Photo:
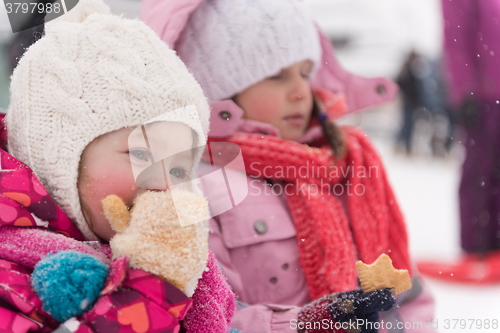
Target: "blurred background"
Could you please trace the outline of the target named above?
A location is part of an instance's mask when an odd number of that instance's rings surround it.
[[[343,66],[353,72],[366,76],[387,76],[398,82],[402,89],[398,99],[384,106],[344,117],[341,122],[357,125],[364,129],[373,140],[383,157],[392,183],[408,224],[412,253],[415,259],[453,260],[460,257],[458,189],[462,163],[464,158],[463,133],[456,125],[455,113],[446,102],[442,65],[443,23],[440,0],[306,0],[317,21],[333,42],[338,57]],[[445,331],[443,321],[457,319],[500,319],[500,283],[481,286],[441,282],[430,278],[426,280],[436,297],[436,315],[440,331]],[[11,31],[4,6],[0,6],[0,111],[5,112],[9,102],[8,97],[9,78],[12,68],[12,50],[10,44],[14,37]],[[104,0],[111,6],[114,13],[133,18],[137,17],[140,0]],[[491,329],[467,329],[449,330],[456,332],[500,331]]]

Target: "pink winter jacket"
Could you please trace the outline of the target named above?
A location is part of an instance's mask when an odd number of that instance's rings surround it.
[[[282,196],[273,194],[265,180],[241,176],[238,171],[225,167],[225,179],[232,181],[221,185],[209,164],[202,164],[199,169],[199,177],[202,188],[209,201],[212,212],[225,211],[211,219],[210,248],[215,254],[224,273],[237,297],[238,309],[230,325],[235,332],[247,333],[252,332],[260,333],[297,332],[294,322],[302,306],[310,301],[304,274],[300,265],[295,227],[285,200]],[[348,108],[347,112],[354,112],[392,100],[397,95],[397,85],[384,78],[366,78],[355,75],[344,70],[335,58],[334,51],[327,37],[318,28],[322,49],[322,63],[312,83],[313,90],[322,89],[334,95],[344,94]],[[142,0],[140,16],[173,50],[191,14],[203,0]],[[427,327],[428,320],[433,318],[434,304],[430,295],[415,272],[412,290],[399,296],[400,307],[382,315],[382,319],[393,322],[414,323],[417,329],[392,330],[392,332],[434,332]],[[242,119],[243,111],[230,100],[212,102],[209,137],[226,137],[238,131],[278,135],[278,130],[270,125]],[[322,131],[318,128],[311,128],[304,138],[303,142],[316,138]],[[246,187],[249,193],[243,200],[229,200],[229,196],[241,198]],[[225,210],[229,203],[231,209]],[[231,192],[228,197],[229,186]]]
[[[180,328],[184,332],[228,332],[230,320],[234,311],[234,298],[211,253],[205,271],[192,298],[188,297],[172,285],[152,274],[138,269],[128,269],[126,256],[110,261],[111,252],[109,246],[85,242],[81,233],[48,194],[42,184],[27,166],[0,148],[0,333],[54,332],[74,332],[81,333],[104,332],[137,333],[178,332]],[[36,263],[50,253],[56,253],[62,250],[74,250],[92,255],[110,266],[107,280],[99,298],[91,309],[61,325],[43,310],[42,302],[31,286],[31,274]],[[3,131],[0,136],[5,138]]]
[[[228,281],[237,297],[238,309],[231,323],[231,328],[242,333],[256,333],[297,332],[295,324],[301,307],[310,301],[305,276],[300,265],[295,226],[291,217],[284,195],[279,195],[279,185],[277,190],[263,179],[248,177],[242,178],[238,171],[225,167],[226,179],[231,181],[231,197],[241,197],[241,193],[235,193],[234,189],[248,189],[248,195],[236,206],[210,219],[210,247],[216,256]],[[388,312],[380,312],[381,318],[385,322],[390,321],[395,329],[398,321],[408,325],[406,329],[391,330],[386,332],[435,332],[428,325],[429,320],[433,320],[434,310],[434,301],[414,268],[413,288],[398,297],[398,307]],[[213,211],[220,211],[229,193],[216,177],[200,177],[202,189],[207,197]],[[241,128],[246,132],[276,135],[277,131],[267,124],[242,120]],[[211,174],[212,166],[204,162],[199,169],[199,175]],[[320,133],[317,128],[312,128],[304,137],[313,138]],[[233,104],[232,110],[237,110]]]

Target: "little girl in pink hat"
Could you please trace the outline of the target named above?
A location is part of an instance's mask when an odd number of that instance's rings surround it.
[[[347,72],[338,65],[328,38],[317,28],[302,0],[192,0],[179,2],[174,0],[143,0],[140,17],[158,33],[163,40],[174,49],[200,83],[211,104],[211,125],[209,136],[211,147],[199,169],[201,184],[212,210],[210,245],[238,299],[238,308],[230,327],[240,332],[344,332],[348,323],[358,323],[347,328],[357,332],[373,332],[390,328],[399,332],[431,332],[428,323],[433,317],[433,301],[413,266],[409,250],[405,223],[379,156],[369,140],[359,129],[347,126],[339,127],[334,122],[339,116],[388,101],[395,97],[397,89],[393,83],[383,78],[366,79]],[[366,294],[360,292],[355,264],[358,259],[370,264],[384,253],[388,254],[396,268],[410,270],[414,288],[394,298],[387,289]],[[246,177],[240,177],[232,157],[239,154],[223,150],[213,153],[223,143],[239,145]],[[217,172],[225,175],[222,181],[213,176]]]

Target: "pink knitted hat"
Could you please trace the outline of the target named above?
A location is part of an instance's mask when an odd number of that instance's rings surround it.
[[[331,43],[327,36],[313,23],[315,33],[319,39],[321,56],[316,74],[312,82],[312,88],[316,90],[322,89],[331,94],[344,93],[348,108],[346,112],[353,112],[390,101],[396,97],[398,88],[396,84],[384,77],[367,78],[356,75],[344,69],[335,57],[335,53]],[[195,14],[203,17],[203,6],[210,6],[220,0],[141,0],[140,18],[160,36],[162,40],[175,50],[183,48],[186,38],[192,38],[184,31],[191,25]],[[210,132],[209,136],[226,136],[234,133],[239,126],[241,117],[230,110],[224,109],[232,114],[230,120],[226,117],[218,122],[214,122],[217,118],[218,111],[214,107],[214,103],[211,103],[212,108]],[[222,49],[214,50],[216,44],[204,44],[209,47],[199,57],[204,61],[208,61],[207,58],[214,59],[211,52],[225,53]],[[240,9],[238,18],[243,20],[253,6],[254,1],[248,0]],[[207,83],[212,87],[228,77],[219,78],[207,76],[207,82],[200,82],[207,91]],[[303,1],[299,0],[289,0],[291,5],[295,6],[294,2],[298,2],[296,9],[304,6]],[[239,40],[238,47],[248,47],[249,43]],[[218,96],[206,91],[211,102]],[[241,65],[249,54],[241,52]],[[271,0],[265,5],[274,6],[275,1]],[[255,80],[256,82],[264,77],[275,73],[269,73]],[[259,27],[256,22],[248,29]],[[229,91],[229,98],[235,92]],[[234,2],[246,2],[242,0],[235,0]],[[275,3],[283,3],[283,0],[279,0]],[[242,70],[241,66],[236,70]],[[223,90],[219,88],[212,88],[218,90]],[[207,22],[215,24],[217,22]]]
[[[321,48],[318,34],[310,13],[303,1],[290,0],[205,0],[192,14],[175,47],[179,56],[186,64],[202,87],[210,102],[230,98],[255,83],[278,72],[282,69],[300,61],[308,59],[313,61],[317,68],[321,58]]]

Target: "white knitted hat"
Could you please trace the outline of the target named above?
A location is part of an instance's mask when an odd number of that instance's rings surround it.
[[[12,77],[11,86],[11,101],[6,118],[9,131],[8,147],[13,155],[29,165],[47,188],[54,199],[77,225],[87,239],[92,240],[98,239],[87,225],[81,209],[77,186],[80,157],[85,147],[98,136],[128,126],[136,126],[162,114],[161,120],[182,122],[196,131],[198,139],[197,145],[204,145],[208,130],[209,108],[201,88],[174,52],[166,46],[153,31],[142,22],[109,15],[109,8],[100,0],[81,0],[68,18],[72,23],[59,19],[46,25],[46,35],[29,48],[20,61]],[[96,10],[102,12],[90,14]],[[182,108],[191,105],[195,107]]]
[[[242,91],[253,84],[280,71],[296,62],[308,59],[318,65],[321,57],[321,48],[318,33],[306,5],[300,0],[204,0],[190,18],[175,47],[179,55],[200,83],[211,102],[229,98]]]

